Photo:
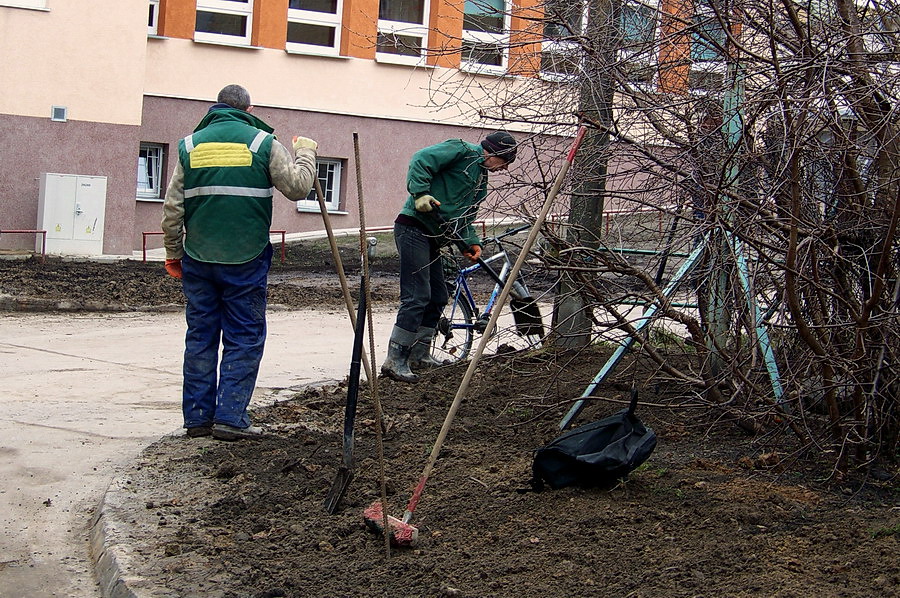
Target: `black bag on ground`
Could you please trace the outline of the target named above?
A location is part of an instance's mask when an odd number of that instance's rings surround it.
[[[555,489],[573,485],[588,487],[609,485],[626,476],[647,459],[656,447],[657,439],[653,430],[645,426],[634,414],[637,401],[637,392],[632,390],[631,403],[628,408],[602,420],[583,425],[564,434],[536,451],[532,468],[533,477],[531,483],[534,490],[541,490],[544,483]]]

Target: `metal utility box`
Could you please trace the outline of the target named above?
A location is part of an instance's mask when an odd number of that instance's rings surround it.
[[[74,255],[99,255],[103,253],[103,236],[106,201],[107,178],[102,176],[48,173],[41,173],[40,179],[37,229],[46,230],[46,253],[51,254]],[[36,243],[36,251],[40,251],[40,238]]]

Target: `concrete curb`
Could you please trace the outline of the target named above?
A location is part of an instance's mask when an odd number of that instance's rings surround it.
[[[116,492],[109,489],[98,507],[91,525],[90,536],[90,550],[102,598],[139,598],[130,588],[119,562],[120,556],[116,552],[117,542],[115,525],[108,513],[110,496]]]

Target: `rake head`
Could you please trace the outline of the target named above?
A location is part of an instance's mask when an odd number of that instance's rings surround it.
[[[418,537],[418,530],[417,528],[395,517],[387,516],[388,531],[391,544],[396,547],[411,547],[416,544]],[[380,501],[375,501],[363,513],[366,526],[371,530],[377,533],[384,533],[384,520],[382,504]]]

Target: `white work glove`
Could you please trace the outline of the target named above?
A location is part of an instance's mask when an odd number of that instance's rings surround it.
[[[294,150],[296,152],[301,149],[310,149],[316,152],[317,148],[317,142],[311,139],[304,137],[294,136],[292,141]]]
[[[424,213],[431,212],[435,206],[441,206],[440,202],[430,195],[423,195],[416,199],[415,200],[415,211]]]

